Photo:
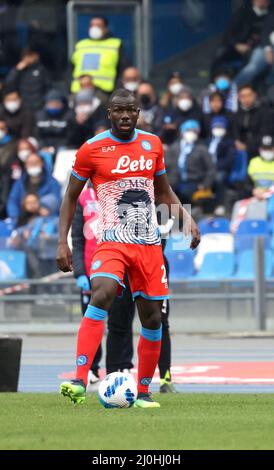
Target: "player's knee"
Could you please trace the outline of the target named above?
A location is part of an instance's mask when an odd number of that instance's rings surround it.
[[[108,311],[110,308],[113,301],[113,292],[110,290],[105,289],[100,287],[92,291],[92,293],[91,304],[97,307]]]
[[[161,316],[159,311],[152,311],[147,317],[145,321],[146,325],[143,325],[145,328],[152,329],[152,330],[159,329],[161,325]]]

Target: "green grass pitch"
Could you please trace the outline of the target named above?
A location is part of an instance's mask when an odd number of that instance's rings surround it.
[[[89,394],[84,405],[76,406],[62,396],[55,394],[15,394],[1,393],[0,426],[0,449],[97,449],[101,450],[150,449],[157,450],[168,449],[274,449],[274,395],[266,394],[255,395],[243,394],[181,394],[154,396],[161,401],[161,408],[152,410],[138,409],[104,409],[99,403],[96,394]]]

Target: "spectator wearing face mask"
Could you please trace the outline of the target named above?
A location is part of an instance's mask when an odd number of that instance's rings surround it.
[[[17,90],[22,98],[25,105],[34,112],[36,112],[42,108],[44,104],[44,98],[50,86],[50,80],[47,71],[40,61],[40,56],[36,51],[29,48],[25,48],[22,53],[20,62],[10,71],[6,79],[7,86],[12,89]]]
[[[176,108],[172,114],[172,118],[176,123],[178,128],[185,122],[189,120],[195,120],[199,122],[200,128],[202,121],[202,112],[200,107],[194,98],[193,94],[191,89],[185,86],[182,91],[178,94],[176,102]]]
[[[168,110],[177,108],[176,107],[176,99],[178,95],[182,90],[185,85],[184,82],[181,72],[175,71],[174,70],[167,80],[166,89],[162,96],[160,100],[160,105],[164,108]]]
[[[79,77],[84,74],[92,76],[94,85],[99,88],[104,92],[109,94],[114,90],[117,79],[121,76],[122,72],[126,66],[126,58],[121,39],[112,36],[108,28],[108,22],[106,18],[97,15],[90,20],[88,33],[89,38],[81,40],[76,43],[74,52],[72,58],[73,71],[72,73],[71,92],[76,93],[80,90],[79,81]]]
[[[7,124],[5,120],[0,117],[0,219],[6,218],[6,204],[8,196],[12,182],[12,166],[16,159],[16,142],[9,133]]]
[[[210,138],[211,134],[211,126],[212,120],[216,117],[224,117],[227,121],[227,127],[226,131],[227,135],[232,135],[232,124],[233,114],[225,109],[224,102],[224,97],[220,92],[216,91],[209,95],[209,105],[210,113],[203,113],[203,130],[204,132],[203,137]]]
[[[52,198],[56,201],[55,214],[57,216],[61,201],[60,185],[48,171],[45,166],[43,159],[38,154],[32,153],[26,160],[24,166],[24,171],[20,179],[14,183],[8,198],[7,207],[8,217],[16,220],[19,217],[22,201],[25,195],[30,192],[38,195],[40,198],[47,195],[52,195]]]
[[[211,137],[208,142],[208,151],[216,168],[216,172],[214,186],[214,194],[215,192],[217,206],[215,210],[216,215],[224,215],[225,210],[224,205],[224,201],[225,187],[232,168],[235,157],[236,150],[233,139],[229,138],[227,135],[227,129],[228,123],[225,117],[220,116],[218,117],[214,117],[211,122]]]
[[[252,192],[253,196],[259,199],[264,199],[265,194],[274,183],[274,142],[272,136],[263,136],[261,140],[259,151],[259,155],[251,159],[248,168],[248,174],[253,188]]]
[[[65,97],[57,90],[53,89],[48,92],[46,96],[44,109],[38,112],[36,119],[36,127],[35,136],[38,140],[41,147],[53,153],[59,148],[57,147],[67,146],[68,132],[68,126],[73,117],[73,112],[68,107]]]
[[[180,138],[166,150],[165,154],[166,168],[170,183],[172,187],[176,192],[183,203],[193,203],[192,198],[195,192],[199,190],[204,190],[211,189],[215,178],[215,166],[209,153],[206,146],[202,144],[198,141],[200,132],[200,125],[198,121],[190,120],[182,124],[180,128]]]
[[[156,92],[153,86],[148,82],[143,81],[139,86],[137,93],[137,97],[139,105],[140,111],[139,120],[138,118],[137,127],[147,132],[155,133],[158,135],[160,134],[163,117],[163,111],[157,102]]]
[[[75,97],[75,114],[69,124],[68,145],[74,147],[79,147],[88,139],[94,137],[97,133],[102,132],[108,128],[105,109],[100,100],[100,99],[95,96],[93,90],[89,89],[85,89],[78,92]]]
[[[52,160],[52,156],[50,153],[40,150],[39,151],[39,146],[37,141],[33,136],[28,138],[20,139],[17,143],[16,154],[17,158],[15,162],[13,163],[12,168],[12,180],[15,181],[21,177],[24,170],[24,164],[30,154],[37,153],[43,158],[45,166],[48,172],[52,173],[53,164]]]
[[[252,85],[243,85],[239,90],[238,96],[239,104],[238,112],[233,117],[233,128],[235,143],[237,150],[246,150],[248,154],[249,158],[251,158],[257,155],[258,150],[261,140],[264,135],[273,135],[273,112],[268,105],[263,104],[259,98],[256,91]]]
[[[108,95],[105,94],[100,88],[96,87],[93,81],[92,76],[85,74],[84,74],[79,77],[79,87],[80,87],[79,91],[84,90],[91,90],[93,93],[104,105],[108,103]]]
[[[8,88],[4,94],[3,100],[3,104],[0,109],[0,114],[5,120],[8,126],[10,134],[16,139],[24,138],[28,137],[33,134],[34,123],[34,119],[32,111],[23,104],[22,99],[18,92],[15,90],[8,90]]]
[[[216,71],[213,77],[213,83],[209,85],[209,89],[202,93],[202,108],[204,113],[210,113],[210,97],[213,92],[218,92],[222,95],[224,103],[224,107],[227,111],[232,112],[236,112],[238,108],[238,102],[237,87],[236,83],[232,80],[230,71],[227,69],[221,69]]]
[[[141,76],[140,71],[135,67],[132,66],[125,68],[122,74],[121,83],[123,88],[133,93],[136,93],[139,86],[141,82]]]

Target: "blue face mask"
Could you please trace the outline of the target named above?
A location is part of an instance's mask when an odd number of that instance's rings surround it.
[[[47,113],[51,116],[55,116],[59,115],[62,111],[62,108],[53,108],[47,107],[46,109]]]
[[[215,84],[218,90],[222,91],[226,91],[230,87],[230,83],[228,79],[224,78],[220,78],[215,81]]]

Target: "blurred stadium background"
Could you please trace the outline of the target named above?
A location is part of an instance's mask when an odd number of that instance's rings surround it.
[[[109,31],[124,44],[114,86],[133,87],[139,99],[142,112],[139,127],[157,133],[163,141],[167,157],[167,171],[172,185],[181,199],[192,204],[193,215],[199,222],[204,239],[195,254],[188,249],[189,241],[174,235],[168,239],[165,251],[170,263],[171,314],[170,319],[174,352],[174,365],[204,362],[270,362],[273,358],[271,339],[260,339],[270,335],[274,328],[273,288],[274,270],[274,102],[273,49],[274,39],[273,2],[266,0],[136,0],[70,1],[0,0],[0,9],[0,172],[0,333],[24,336],[20,390],[54,391],[62,374],[70,374],[73,363],[73,341],[81,316],[78,288],[72,276],[56,273],[55,254],[59,205],[66,186],[76,147],[108,124],[103,116],[108,94],[98,79],[72,94],[71,87],[73,68],[71,61],[76,43],[88,37],[90,18],[103,16],[107,19]],[[183,143],[191,145],[190,152],[196,151],[195,169],[199,172],[191,177],[183,162]],[[27,168],[42,167],[45,181],[26,185],[26,178],[32,176]],[[271,385],[274,379],[266,364],[265,375],[251,377],[253,383]],[[83,119],[78,105],[94,104],[94,97],[99,100],[100,116],[90,107]],[[30,190],[38,195],[37,209],[27,207],[25,196]],[[242,372],[229,370],[226,376],[238,375],[241,387],[245,378]],[[196,133],[200,143],[187,141],[186,132]],[[258,336],[254,339],[240,340],[235,332],[243,336]],[[136,320],[133,331],[140,331]],[[88,65],[81,75],[89,74]],[[188,193],[184,193],[184,184],[188,184]],[[219,140],[226,138],[223,148]],[[41,341],[40,334],[49,336]],[[187,372],[182,369],[180,378]]]

